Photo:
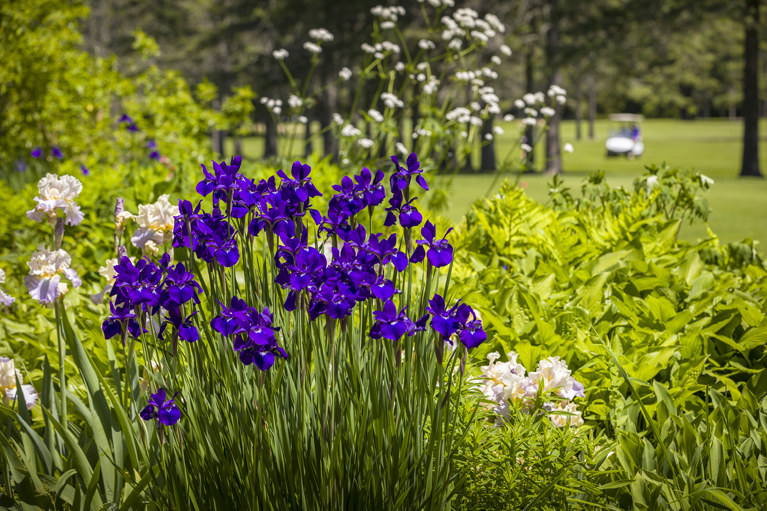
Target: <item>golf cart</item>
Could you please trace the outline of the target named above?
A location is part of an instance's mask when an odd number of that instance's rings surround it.
[[[611,128],[605,144],[606,150],[606,156],[610,157],[615,156],[625,156],[628,158],[640,157],[644,151],[644,145],[639,127],[639,123],[643,120],[643,116],[635,114],[620,113],[618,114],[611,114],[607,117],[611,123]]]

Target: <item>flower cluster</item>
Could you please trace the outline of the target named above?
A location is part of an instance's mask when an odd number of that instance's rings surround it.
[[[175,217],[178,213],[178,207],[170,203],[168,199],[169,195],[165,194],[160,196],[158,200],[152,204],[142,204],[138,206],[139,214],[133,218],[139,225],[131,238],[132,245],[142,249],[146,253],[158,253],[159,247],[171,239],[175,223]]]
[[[483,329],[481,321],[473,309],[465,303],[457,302],[452,308],[447,308],[444,298],[436,293],[425,310],[432,316],[431,323],[431,328],[441,336],[444,340],[452,345],[452,338],[455,334],[462,344],[468,349],[476,347],[486,340],[486,334]]]
[[[11,296],[6,293],[0,288],[0,304],[4,305],[8,307],[15,302],[15,298]],[[6,277],[5,272],[0,268],[0,284],[4,284]]]
[[[137,337],[148,331],[147,326],[154,329],[153,317],[157,315],[161,323],[158,331],[152,332],[161,338],[170,323],[179,338],[194,343],[199,337],[199,333],[192,321],[195,312],[185,315],[184,305],[191,301],[199,303],[197,293],[202,291],[192,274],[188,272],[182,263],[171,265],[169,255],[165,254],[156,265],[148,259],[141,259],[134,265],[128,257],[123,257],[118,265],[114,265],[115,279],[111,293],[110,309],[112,314],[101,326],[106,339],[122,334],[126,331]]]
[[[583,424],[581,414],[572,400],[576,397],[584,397],[584,386],[573,378],[565,362],[558,357],[550,357],[540,361],[535,372],[525,376],[526,368],[517,361],[518,355],[514,352],[507,353],[507,362],[495,362],[501,358],[498,352],[488,354],[489,365],[481,368],[485,382],[481,391],[487,398],[498,405],[493,409],[500,416],[506,418],[510,416],[512,406],[520,410],[528,413],[534,409],[537,402],[543,401],[542,408],[557,426],[578,426]]]
[[[40,245],[27,264],[30,270],[24,280],[27,288],[33,298],[43,304],[51,304],[60,296],[64,295],[68,290],[68,285],[60,280],[62,275],[69,279],[74,287],[79,287],[82,282],[75,271],[70,267],[71,257],[65,250],[61,249],[51,251]]]
[[[175,402],[175,398],[178,394],[177,392],[173,398],[166,400],[166,390],[163,388],[159,388],[157,393],[151,394],[147,406],[140,411],[140,415],[145,421],[156,419],[161,423],[168,426],[176,424],[180,418],[181,414],[179,409]]]
[[[83,219],[83,215],[75,200],[82,190],[82,185],[74,176],[66,175],[60,177],[49,173],[38,182],[38,196],[34,198],[37,203],[34,209],[27,212],[27,217],[37,222],[42,222],[45,218],[53,225],[56,221],[58,210],[64,211],[67,225],[78,225]]]
[[[248,365],[253,364],[262,371],[266,371],[274,364],[275,355],[287,359],[288,355],[283,348],[278,345],[275,334],[280,329],[272,326],[273,317],[267,306],[261,313],[255,307],[249,307],[245,301],[233,296],[229,307],[222,306],[222,312],[211,320],[211,326],[223,336],[234,336],[233,346],[243,364]]]
[[[4,405],[8,406],[11,402],[15,401],[18,395],[17,378],[20,383],[23,379],[21,372],[16,369],[14,361],[15,360],[0,356],[0,397]],[[38,398],[36,391],[32,385],[22,384],[21,388],[27,408],[32,408],[35,404]]]

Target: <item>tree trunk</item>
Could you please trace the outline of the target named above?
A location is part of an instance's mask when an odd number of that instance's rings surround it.
[[[332,114],[336,111],[337,99],[337,90],[335,85],[331,82],[325,90],[325,95],[319,109],[319,118],[323,132],[323,148],[325,156],[330,156],[333,162],[337,161],[339,148],[338,141],[331,126],[332,118]]]
[[[234,155],[242,155],[242,138],[238,136],[234,138]]]
[[[595,140],[595,122],[597,110],[596,81],[595,76],[592,72],[588,79],[588,88],[589,86],[588,95],[588,135],[590,140]]]
[[[492,171],[496,169],[496,160],[493,129],[493,117],[489,116],[484,122],[482,127],[481,156],[480,171]],[[492,138],[488,140],[484,139],[488,133]]]
[[[560,83],[561,77],[559,58],[559,17],[558,6],[559,0],[549,0],[550,12],[549,26],[546,35],[546,63],[550,73],[549,86]],[[555,110],[555,115],[551,117],[546,135],[546,143],[545,147],[546,157],[545,173],[550,174],[562,174],[562,163],[560,149],[560,138],[559,134],[561,111],[561,107],[556,101],[552,101],[552,106]]]
[[[759,6],[760,0],[746,0],[745,35],[745,43],[744,52],[745,56],[744,75],[744,96],[743,107],[744,129],[742,164],[740,176],[762,177],[759,165],[758,145],[759,141],[758,125],[759,117],[759,93],[758,82],[759,60]]]
[[[575,101],[575,118],[576,140],[579,141],[582,139],[582,96],[580,88],[576,91],[577,95]]]
[[[535,87],[534,78],[533,57],[534,47],[528,47],[525,57],[525,84],[526,92],[533,92]],[[532,147],[535,145],[534,137],[534,126],[527,126],[524,136],[525,142]],[[535,171],[535,158],[534,160],[535,151],[531,151],[527,156],[528,171]]]
[[[267,113],[265,120],[265,131],[264,150],[263,157],[266,158],[274,157],[278,155],[277,137],[277,128],[275,120],[270,111]]]

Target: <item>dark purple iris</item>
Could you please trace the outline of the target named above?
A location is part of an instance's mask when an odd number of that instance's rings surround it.
[[[27,168],[27,163],[23,160],[17,160],[15,164],[15,170],[18,172],[26,172]]]
[[[159,388],[157,393],[151,394],[147,406],[143,408],[140,412],[141,417],[146,421],[156,419],[161,423],[167,426],[171,426],[177,423],[181,415],[179,408],[175,403],[175,398],[178,394],[177,392],[172,399],[166,400],[166,392],[164,388]]]
[[[133,119],[128,115],[124,113],[123,113],[119,119],[118,122],[120,124],[125,123],[129,124],[133,124]]]
[[[43,152],[41,147],[36,147],[31,151],[30,155],[34,158],[38,158],[42,157]]]
[[[282,169],[278,170],[277,174],[282,180],[281,188],[286,188],[290,189],[295,193],[295,197],[301,202],[305,202],[314,197],[323,195],[316,189],[309,176],[311,172],[311,168],[308,164],[303,164],[299,161],[295,161],[292,166],[291,171],[291,175],[293,179],[288,178]]]
[[[384,187],[381,183],[385,176],[383,172],[379,168],[374,177],[368,168],[364,167],[359,175],[355,175],[354,178],[357,184],[355,188],[356,192],[363,197],[367,206],[370,207],[381,204],[385,198],[385,191]]]
[[[425,310],[432,316],[431,327],[446,341],[452,343],[451,336],[457,333],[461,342],[469,349],[479,346],[487,338],[481,323],[477,318],[476,314],[470,306],[459,302],[452,307],[448,309],[442,296],[436,293]]]
[[[379,264],[385,265],[391,262],[399,273],[407,267],[408,261],[406,254],[397,249],[397,237],[395,233],[386,238],[379,240],[380,234],[371,234],[367,244],[364,247],[368,254],[373,255]]]
[[[451,232],[452,228],[448,229],[443,239],[436,239],[436,228],[431,222],[427,221],[421,229],[421,233],[424,239],[417,241],[418,246],[410,258],[410,262],[416,263],[420,263],[426,255],[430,264],[435,267],[443,267],[449,265],[453,259],[453,248],[446,239],[447,234]],[[428,253],[425,249],[424,246],[428,247]]]
[[[383,310],[373,312],[375,320],[369,334],[371,338],[378,339],[382,337],[388,339],[395,341],[399,340],[405,333],[415,328],[413,321],[406,315],[405,311],[406,307],[398,312],[395,305],[390,299],[384,303]]]
[[[58,159],[62,159],[63,158],[63,154],[61,150],[58,146],[53,146],[51,150],[51,155],[54,157]]]
[[[410,228],[418,226],[422,220],[422,214],[411,204],[418,198],[415,197],[405,202],[401,192],[397,191],[389,201],[390,206],[387,210],[387,216],[384,223],[385,226],[391,226],[395,224],[398,219],[401,226],[405,228]]]
[[[80,168],[81,171],[84,176],[86,176],[90,175],[90,171],[85,165],[81,165]]]
[[[420,168],[420,164],[415,153],[411,153],[406,160],[407,167],[403,167],[396,156],[390,156],[395,165],[395,172],[390,178],[390,184],[392,193],[408,189],[412,178],[414,175],[418,185],[425,190],[429,190],[426,182],[422,175],[423,170]]]
[[[160,160],[160,154],[158,151],[154,150],[149,153],[149,158],[155,160]]]

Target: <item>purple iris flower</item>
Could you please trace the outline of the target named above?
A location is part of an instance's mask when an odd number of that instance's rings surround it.
[[[382,337],[390,340],[397,341],[410,329],[414,327],[412,320],[406,315],[405,311],[406,307],[398,312],[395,305],[390,299],[384,303],[383,310],[372,312],[375,320],[369,334],[371,338],[378,339]]]
[[[201,287],[196,281],[192,273],[187,272],[183,263],[179,263],[172,267],[168,268],[164,283],[163,304],[166,308],[170,308],[171,304],[178,306],[183,304],[193,299],[198,303],[197,293],[202,291]]]
[[[166,392],[164,388],[159,388],[157,393],[151,394],[147,406],[140,411],[140,416],[146,421],[154,419],[158,419],[160,423],[169,426],[176,424],[180,418],[181,414],[179,409],[175,402],[175,398],[178,394],[177,392],[172,399],[166,400]]]
[[[470,306],[459,302],[451,308],[447,309],[444,298],[436,293],[426,309],[432,317],[431,322],[432,329],[439,333],[444,340],[452,343],[451,336],[457,333],[460,341],[469,349],[476,347],[486,340],[486,335],[482,327],[481,321],[477,319],[476,314]]]
[[[58,146],[53,146],[51,150],[51,155],[56,158],[58,159],[62,159],[63,158],[63,154],[62,152]]]
[[[422,220],[422,215],[412,204],[417,198],[416,196],[405,203],[401,192],[397,191],[389,201],[391,206],[387,210],[387,216],[384,223],[385,226],[391,226],[395,224],[398,219],[401,226],[405,228],[410,228],[418,226]]]
[[[130,124],[129,122],[127,129],[131,132],[137,132],[140,130],[135,122],[131,122]]]
[[[154,149],[158,146],[157,145],[154,139],[149,139],[147,142],[146,147],[149,149]]]
[[[424,239],[417,241],[418,246],[410,258],[410,262],[416,263],[420,263],[426,255],[430,264],[435,267],[443,267],[449,265],[453,259],[453,248],[446,239],[447,234],[451,232],[452,228],[448,229],[443,239],[436,239],[436,228],[431,222],[427,221],[421,229],[421,233]],[[428,252],[424,249],[424,245],[428,247]]]
[[[317,210],[312,210],[310,213],[318,228],[318,234],[325,232],[332,234],[338,234],[343,231],[347,231],[351,229],[350,225],[348,223],[348,217],[340,210],[329,208],[328,215],[327,217],[323,217]]]
[[[299,161],[295,161],[292,166],[291,171],[291,175],[293,179],[288,178],[282,169],[278,170],[277,174],[282,180],[281,188],[288,188],[293,190],[297,199],[302,203],[307,201],[311,198],[322,195],[312,182],[309,176],[311,172],[311,168],[308,164],[303,164]]]
[[[160,153],[156,150],[149,153],[149,158],[155,160],[160,160]]]
[[[17,160],[15,164],[15,170],[18,172],[26,172],[27,168],[27,163],[23,160]]]
[[[102,329],[105,339],[109,339],[121,333],[124,324],[133,337],[138,338],[141,333],[141,329],[134,313],[128,303],[118,307],[114,303],[110,302],[110,308],[112,315],[102,323]]]
[[[133,124],[133,119],[129,116],[127,114],[123,113],[119,119],[118,122],[120,124],[124,123]]]
[[[31,151],[30,155],[34,158],[38,158],[42,157],[43,152],[41,147],[36,147]]]
[[[396,156],[390,156],[396,167],[395,173],[390,178],[390,184],[392,193],[408,189],[413,176],[415,176],[417,184],[425,190],[429,190],[426,182],[422,175],[423,170],[420,168],[420,164],[415,153],[411,153],[408,157],[406,162],[407,168],[402,166]]]
[[[180,338],[188,342],[196,342],[199,338],[199,332],[195,325],[191,321],[192,317],[199,311],[195,311],[191,314],[185,317],[184,317],[181,306],[173,306],[168,309],[168,321],[162,325],[159,337],[162,338],[162,334],[168,324],[172,324],[176,329]]]
[[[211,321],[211,325],[224,336],[235,335],[233,349],[237,352],[242,363],[246,365],[253,364],[261,370],[266,371],[273,365],[276,355],[286,359],[289,357],[283,348],[277,345],[275,333],[280,329],[273,326],[273,317],[267,306],[260,313],[256,308],[250,307],[241,299],[233,297],[230,308],[223,307],[222,313]]]
[[[90,171],[85,165],[81,165],[80,168],[81,171],[84,176],[86,176],[90,175]]]
[[[348,284],[335,280],[330,280],[323,283],[318,293],[314,295],[308,312],[311,321],[315,319],[323,313],[334,319],[340,319],[349,315],[352,311],[356,303],[356,296],[354,292]]]
[[[376,280],[370,287],[371,294],[380,300],[387,301],[395,294],[399,293],[400,291],[396,289],[392,281],[381,276],[376,279]]]
[[[234,334],[240,329],[244,332],[244,327],[248,322],[248,313],[250,309],[245,301],[236,297],[232,297],[229,309],[222,305],[222,312],[211,320],[211,326],[223,336],[228,336]]]
[[[399,273],[407,267],[408,261],[406,254],[397,249],[397,238],[395,233],[386,238],[379,240],[380,234],[371,235],[364,248],[369,254],[373,255],[382,266],[391,262]]]
[[[214,206],[220,200],[227,201],[229,191],[234,189],[237,186],[238,178],[242,176],[239,173],[241,161],[241,157],[237,156],[232,158],[228,166],[225,161],[219,163],[212,161],[214,174],[209,173],[204,164],[202,166],[204,177],[196,186],[196,190],[201,196],[206,196],[213,192],[220,192],[214,194]]]
[[[363,167],[360,174],[354,176],[356,183],[355,191],[363,197],[365,202],[368,207],[372,207],[381,204],[385,198],[385,191],[384,187],[381,183],[385,177],[384,172],[379,169],[376,173],[374,178],[369,168]]]
[[[329,203],[329,212],[334,211],[346,218],[352,217],[365,208],[367,204],[363,196],[357,192],[357,188],[351,178],[344,176],[340,185],[333,185],[332,188],[338,192],[331,199]]]

